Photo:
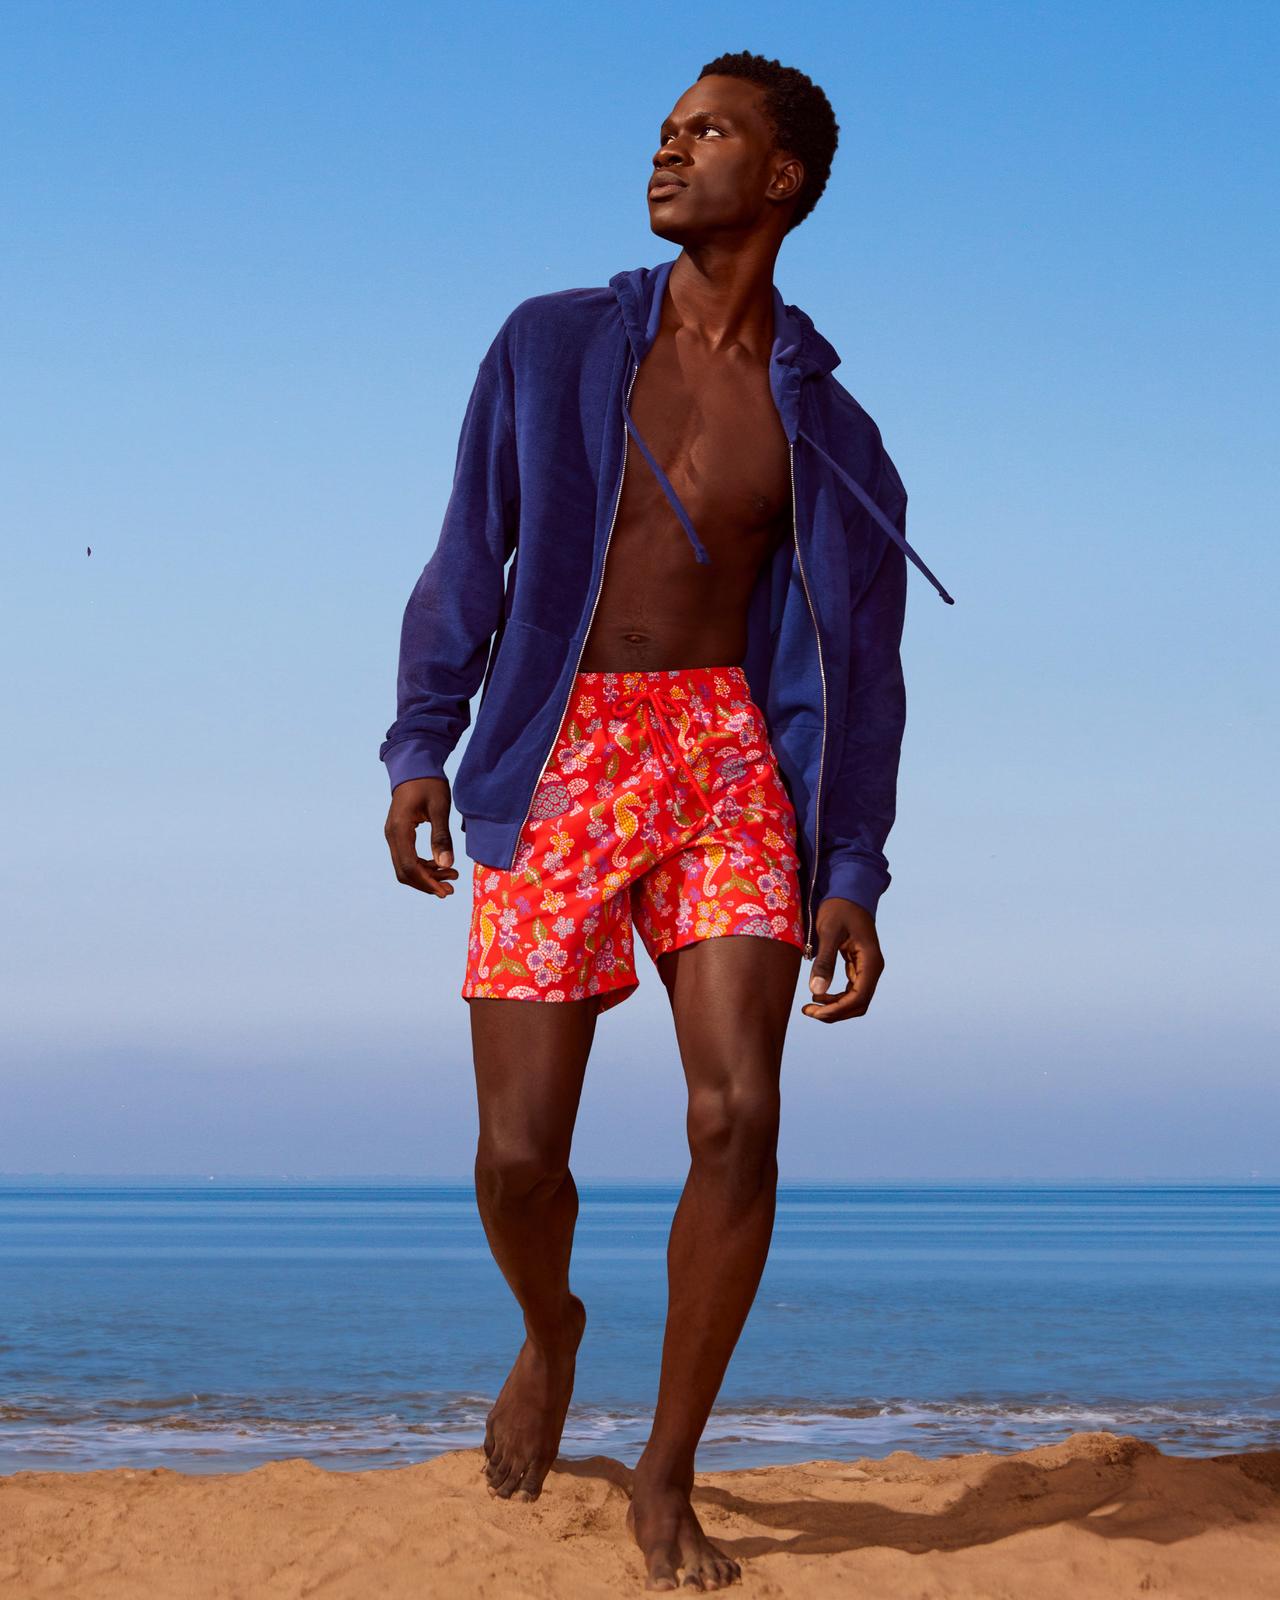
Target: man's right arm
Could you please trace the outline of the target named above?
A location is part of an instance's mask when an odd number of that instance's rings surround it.
[[[443,764],[470,722],[470,701],[481,685],[493,636],[503,615],[505,565],[516,545],[519,493],[514,424],[513,383],[509,317],[484,356],[466,409],[458,447],[453,485],[436,548],[412,591],[403,615],[397,685],[397,715],[380,750],[393,791],[385,832],[399,881],[441,897],[454,892],[443,880],[457,877],[449,831],[450,791]],[[432,824],[432,861],[417,856],[416,829],[425,820]]]

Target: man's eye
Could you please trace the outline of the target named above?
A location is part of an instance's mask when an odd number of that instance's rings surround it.
[[[712,124],[705,124],[700,127],[699,132],[714,131],[723,135],[723,130]],[[664,145],[671,140],[675,136],[672,134],[661,137],[660,145]]]

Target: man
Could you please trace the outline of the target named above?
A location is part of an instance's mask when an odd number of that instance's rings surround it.
[[[535,1499],[557,1454],[586,1313],[568,1285],[578,1195],[567,1162],[596,1017],[635,989],[633,918],[668,993],[688,1088],[689,1176],[670,1231],[668,1316],[653,1429],[635,1470],[628,1522],[644,1557],[648,1588],[725,1586],[740,1568],[705,1537],[690,1503],[696,1448],[762,1275],[774,1220],[781,1051],[802,956],[814,956],[805,1015],[828,1023],[865,1014],[883,967],[874,914],[890,878],[882,848],[893,819],[905,700],[899,655],[908,555],[947,596],[905,541],[905,491],[872,420],[830,374],[840,357],[772,283],[782,239],[811,212],[826,183],[839,132],[825,94],[803,74],[746,52],[711,61],[662,124],[647,195],[652,231],[681,247],[675,260],[615,275],[608,286],[538,295],[517,306],[486,353],[464,420],[454,485],[438,546],[408,601],[402,637],[398,714],[382,750],[394,791],[385,831],[400,882],[444,898],[457,878],[443,763],[469,722],[469,700],[483,687],[479,713],[453,788],[474,868],[466,977],[479,1103],[477,1199],[492,1251],[523,1311],[527,1337],[487,1420],[484,1473],[495,1496]],[[432,859],[417,856],[415,829],[430,823]],[[830,992],[839,954],[848,983]]]

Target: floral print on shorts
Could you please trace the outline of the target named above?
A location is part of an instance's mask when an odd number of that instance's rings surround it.
[[[633,923],[652,959],[692,943],[729,934],[772,938],[805,947],[794,810],[773,754],[763,713],[751,698],[744,670],[735,666],[648,671],[578,672],[555,744],[535,792],[510,871],[473,863],[473,897],[463,997],[564,1001],[599,996],[601,1011],[621,1002],[636,988]]]

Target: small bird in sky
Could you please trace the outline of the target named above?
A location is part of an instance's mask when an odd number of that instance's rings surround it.
[[[86,552],[87,556],[91,556],[92,552],[91,546],[87,546]]]

